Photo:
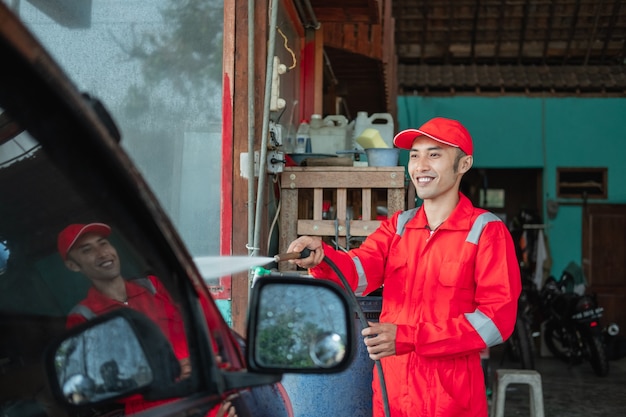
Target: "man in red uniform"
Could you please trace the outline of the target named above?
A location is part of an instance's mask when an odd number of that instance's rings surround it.
[[[58,234],[57,248],[67,268],[75,272],[81,272],[91,281],[92,285],[86,297],[70,311],[67,320],[67,326],[72,327],[99,315],[124,307],[139,311],[155,322],[172,345],[175,354],[181,365],[181,379],[189,376],[191,369],[183,320],[178,308],[156,276],[148,276],[133,280],[122,278],[120,261],[117,251],[108,239],[111,232],[110,226],[102,223],[92,223],[88,224],[70,224]],[[124,401],[126,415],[163,403],[164,401],[146,402],[141,396],[135,395]]]
[[[461,178],[473,165],[473,144],[469,132],[456,120],[438,117],[427,122],[418,129],[409,129],[396,134],[393,144],[410,151],[408,170],[422,204],[419,208],[396,213],[367,238],[361,246],[346,253],[336,250],[315,237],[303,236],[290,243],[289,251],[302,251],[305,247],[313,251],[308,258],[290,261],[309,270],[314,277],[338,280],[332,269],[322,260],[326,257],[337,265],[358,295],[364,295],[383,286],[383,303],[379,321],[362,331],[370,357],[381,361],[387,388],[391,417],[435,416],[440,417],[487,417],[488,409],[480,350],[501,343],[512,334],[516,318],[517,301],[521,288],[520,274],[513,241],[505,224],[492,213],[474,207],[468,198],[459,192]],[[375,373],[373,381],[373,416],[385,416],[378,377]]]
[[[170,342],[181,366],[180,379],[188,377],[191,372],[188,348],[184,327],[184,322],[178,307],[158,278],[152,275],[130,280],[122,277],[120,261],[117,251],[108,239],[111,233],[111,227],[103,223],[71,224],[59,233],[57,241],[58,250],[67,268],[75,272],[81,272],[93,283],[86,297],[69,312],[66,326],[71,327],[118,308],[130,308],[141,312],[156,323]],[[139,394],[124,399],[125,414],[132,414],[167,402],[170,400],[146,401]],[[235,411],[230,402],[226,401],[221,405],[211,410],[207,416],[235,416]]]

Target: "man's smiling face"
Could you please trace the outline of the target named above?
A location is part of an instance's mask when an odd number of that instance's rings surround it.
[[[443,144],[426,136],[418,136],[414,141],[409,156],[408,171],[415,186],[418,197],[423,200],[427,199],[434,200],[440,197],[458,193],[458,184],[462,176],[471,166],[471,156],[465,155],[459,158],[459,149],[454,147]]]
[[[85,274],[91,280],[111,280],[120,276],[120,264],[118,255],[116,249],[112,246],[107,238],[95,233],[86,233],[77,240],[68,253],[67,265],[71,270]]]

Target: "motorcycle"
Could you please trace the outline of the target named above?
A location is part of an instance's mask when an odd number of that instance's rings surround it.
[[[533,329],[532,329],[537,302],[538,292],[534,283],[528,276],[522,273],[522,290],[518,302],[517,317],[513,333],[506,343],[506,348],[505,352],[508,353],[509,359],[520,364],[521,369],[535,369],[535,351],[533,339]]]
[[[590,362],[595,374],[601,377],[606,376],[609,371],[609,362],[605,344],[604,330],[599,323],[603,313],[603,308],[599,306],[594,295],[584,294],[579,294],[571,290],[574,277],[565,270],[558,282],[552,277],[548,278],[541,291],[541,300],[544,319],[543,328],[545,345],[552,354],[570,365],[577,365],[586,360]]]

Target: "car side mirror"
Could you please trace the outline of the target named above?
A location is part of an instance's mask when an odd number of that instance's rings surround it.
[[[353,349],[355,337],[353,312],[343,289],[329,281],[295,277],[265,277],[255,282],[251,299],[248,329],[248,348],[247,352],[249,367],[255,371],[265,373],[329,373],[344,370],[352,361],[354,354]]]
[[[76,406],[91,405],[127,396],[141,391],[148,400],[152,397],[163,398],[171,395],[172,387],[180,373],[180,365],[169,342],[155,323],[139,312],[129,309],[120,309],[98,317],[72,329],[48,349],[46,360],[50,386],[56,398],[65,405]]]

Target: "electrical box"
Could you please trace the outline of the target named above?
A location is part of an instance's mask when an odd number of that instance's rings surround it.
[[[274,123],[273,121],[269,121],[269,134],[268,149],[274,149],[279,148],[283,146],[283,132],[282,125]]]
[[[267,157],[267,172],[274,174],[278,173],[282,173],[286,162],[285,160],[284,153],[279,151],[269,151]]]

